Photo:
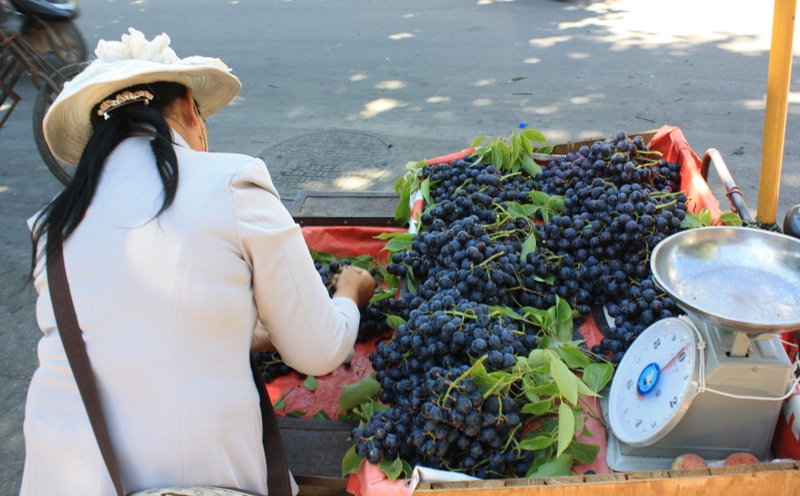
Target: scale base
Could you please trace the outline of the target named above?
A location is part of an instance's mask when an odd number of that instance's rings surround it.
[[[625,454],[623,453],[629,451],[629,447],[617,439],[614,435],[612,429],[608,428],[607,433],[608,438],[607,443],[606,463],[610,469],[620,472],[640,472],[660,470],[669,470],[675,457],[644,456]],[[600,399],[600,404],[607,426],[608,424],[608,396],[607,391]]]
[[[641,472],[671,469],[675,457],[671,457],[667,458],[663,457],[649,456],[627,455],[622,452],[626,450],[627,446],[616,438],[609,428],[608,435],[606,461],[609,468],[618,472]],[[717,460],[707,460],[705,461],[710,464]]]

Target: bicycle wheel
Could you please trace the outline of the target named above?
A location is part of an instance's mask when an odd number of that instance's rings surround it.
[[[83,70],[85,63],[78,63],[66,66],[53,74],[51,78],[59,88],[58,92],[45,83],[39,92],[34,105],[33,120],[34,136],[38,150],[47,167],[58,180],[64,184],[69,184],[75,171],[76,167],[60,161],[52,154],[44,136],[43,120],[46,113],[62,88],[65,82],[70,80]]]
[[[24,25],[22,32],[25,39],[37,53],[57,70],[71,64],[86,60],[88,52],[85,40],[75,24],[70,21],[44,21],[37,19],[29,18]]]

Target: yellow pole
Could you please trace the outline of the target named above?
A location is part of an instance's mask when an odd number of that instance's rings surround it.
[[[757,220],[766,225],[775,225],[779,193],[786,124],[788,97],[791,73],[793,34],[797,0],[775,0],[767,89],[766,108],[762,149],[761,171],[758,198]]]

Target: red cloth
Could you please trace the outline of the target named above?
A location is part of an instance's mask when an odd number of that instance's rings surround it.
[[[693,212],[698,212],[706,206],[709,210],[714,221],[723,213],[718,206],[718,202],[699,172],[701,164],[700,160],[690,147],[679,128],[670,126],[663,126],[653,138],[648,149],[661,152],[665,160],[679,164],[681,168],[681,179],[680,188],[690,198],[686,206]]]

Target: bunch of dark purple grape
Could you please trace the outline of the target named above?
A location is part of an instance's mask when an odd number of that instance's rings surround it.
[[[524,477],[533,458],[533,452],[517,450],[515,442],[522,439],[522,417],[515,397],[521,391],[514,391],[508,395],[492,394],[484,399],[484,391],[473,382],[470,376],[470,360],[482,357],[487,371],[508,369],[515,364],[517,355],[526,355],[539,344],[535,331],[461,296],[457,289],[443,289],[412,310],[407,324],[400,324],[390,342],[379,344],[370,359],[381,387],[379,401],[394,406],[385,412],[375,414],[363,428],[354,429],[352,437],[356,444],[356,454],[375,464],[383,458],[393,460],[399,456],[411,464],[442,468],[470,473],[481,478],[501,478],[513,473]]]
[[[394,407],[373,417],[365,427],[352,432],[357,454],[376,464],[382,457],[391,460],[399,456],[410,463],[465,472],[484,478],[498,478],[513,473],[524,477],[533,458],[532,452],[517,450],[513,440],[521,440],[521,416],[514,395],[490,395],[484,402],[483,391],[464,375],[473,360],[483,358],[487,371],[512,368],[517,356],[525,356],[539,344],[535,330],[489,309],[487,305],[513,306],[513,296],[519,291],[520,279],[530,275],[533,267],[520,259],[521,244],[534,228],[528,222],[499,226],[494,208],[506,198],[525,201],[533,183],[518,176],[501,180],[501,173],[489,164],[474,164],[467,158],[448,165],[426,167],[423,173],[439,184],[430,193],[437,206],[420,217],[425,230],[414,237],[408,249],[392,255],[386,272],[406,278],[416,295],[406,291],[398,302],[407,323],[399,325],[390,342],[380,344],[370,358],[381,388],[379,400]]]
[[[255,359],[265,383],[268,383],[277,378],[283,376],[288,375],[294,370],[283,362],[280,356],[277,352],[256,352],[254,355]]]
[[[679,311],[672,299],[656,288],[649,265],[649,256],[655,246],[667,236],[678,231],[686,214],[686,195],[678,191],[679,165],[659,159],[653,159],[640,138],[629,139],[622,131],[612,138],[581,148],[577,153],[549,163],[537,180],[541,191],[564,196],[564,210],[540,228],[540,248],[533,262],[538,274],[551,273],[554,277],[554,286],[560,296],[573,302],[583,315],[591,310],[590,305],[606,305],[608,314],[614,321],[605,338],[593,351],[599,354],[610,354],[610,361],[617,364],[633,341],[647,326],[660,319],[676,315]]]
[[[430,198],[435,205],[420,217],[421,229],[406,249],[393,254],[386,268],[388,273],[406,278],[409,288],[390,313],[405,318],[389,342],[380,344],[370,358],[381,386],[380,401],[393,407],[376,415],[363,427],[352,432],[357,454],[374,463],[399,456],[410,463],[465,472],[485,479],[526,474],[534,453],[515,450],[523,419],[513,393],[506,397],[491,395],[482,402],[483,391],[463,375],[473,361],[482,358],[488,370],[502,370],[515,364],[515,356],[526,356],[539,342],[534,331],[488,307],[507,307],[516,312],[522,307],[551,308],[560,296],[585,316],[596,306],[605,305],[616,324],[593,352],[617,363],[633,340],[648,324],[677,312],[674,302],[655,289],[649,267],[649,252],[665,237],[677,231],[686,212],[686,196],[677,191],[678,165],[652,158],[640,138],[630,139],[622,131],[613,138],[548,163],[536,178],[505,172],[467,157],[447,164],[425,166],[421,175],[430,180]],[[510,204],[533,205],[532,191],[564,196],[561,212],[544,212],[541,225],[509,214]],[[522,257],[523,247],[532,235],[538,237],[536,249]]]

